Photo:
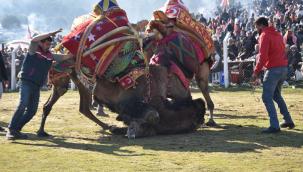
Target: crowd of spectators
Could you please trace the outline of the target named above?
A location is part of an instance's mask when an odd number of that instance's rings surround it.
[[[264,16],[269,18],[270,24],[276,28],[283,35],[286,46],[286,50],[289,61],[289,79],[293,79],[295,75],[296,70],[300,70],[301,66],[303,50],[303,0],[255,0],[250,4],[246,4],[246,6],[241,5],[241,3],[235,3],[226,8],[218,7],[215,13],[215,17],[207,19],[201,14],[195,15],[198,20],[208,26],[212,32],[216,47],[216,52],[222,62],[223,50],[222,52],[223,40],[228,32],[232,34],[228,42],[228,56],[230,61],[238,61],[250,59],[256,59],[256,55],[258,52],[258,34],[255,30],[254,21],[259,16]],[[218,65],[216,71],[222,71],[223,65]],[[252,66],[247,66],[252,71]],[[248,73],[246,77],[249,77],[250,73]]]
[[[4,47],[1,52],[3,57],[4,63],[7,70],[7,74],[9,78],[9,82],[11,79],[11,62],[12,54],[15,50],[16,54],[15,58],[16,70],[16,78],[18,73],[21,69],[21,67],[24,59],[27,53],[28,49],[26,48],[22,48],[18,47],[16,51],[14,47],[10,47],[4,46]],[[7,91],[10,87],[10,81],[8,85],[5,85],[4,89]]]

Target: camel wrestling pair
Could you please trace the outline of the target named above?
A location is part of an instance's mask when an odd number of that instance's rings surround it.
[[[214,105],[208,90],[208,78],[212,62],[210,57],[214,51],[211,35],[206,27],[192,18],[188,10],[181,0],[169,0],[162,9],[153,13],[154,18],[147,24],[145,34],[137,32],[129,22],[125,11],[119,7],[115,0],[102,0],[95,6],[93,14],[80,19],[75,20],[71,33],[66,36],[56,50],[62,50],[73,54],[75,58],[53,66],[49,75],[52,86],[52,93],[43,108],[42,120],[38,135],[42,137],[50,135],[44,129],[46,119],[57,100],[66,93],[70,79],[75,83],[78,88],[80,96],[80,112],[105,130],[109,130],[113,133],[126,135],[130,138],[144,137],[159,134],[170,134],[190,132],[197,130],[204,122],[204,117],[206,108],[203,99],[192,100],[189,84],[194,77],[208,106],[210,115],[207,125],[212,126],[216,125],[213,116]],[[106,106],[113,112],[118,114],[117,120],[124,122],[126,128],[118,128],[104,123],[94,116],[90,110],[92,94],[96,102]]]

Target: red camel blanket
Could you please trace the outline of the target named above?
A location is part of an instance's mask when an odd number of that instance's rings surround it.
[[[185,88],[189,88],[190,80],[193,76],[195,72],[197,72],[199,65],[205,61],[205,56],[201,49],[199,48],[199,44],[190,39],[190,37],[182,33],[174,32],[161,40],[157,44],[158,50],[152,58],[150,64],[160,64],[164,62],[164,64],[167,58],[169,61],[169,68],[172,73],[176,74],[183,84]]]
[[[104,77],[110,80],[119,82],[125,89],[133,87],[137,78],[144,74],[144,59],[142,53],[138,50],[140,50],[139,44],[131,30],[130,31],[129,22],[126,13],[121,9],[116,8],[106,12],[107,13],[102,18],[96,19],[91,18],[74,28],[74,29],[69,35],[65,36],[62,42],[63,46],[76,56],[76,71],[78,71],[78,77],[81,81],[88,89],[92,90],[94,83],[94,77]],[[139,73],[137,68],[143,68]]]
[[[91,25],[96,20],[90,19],[76,27],[71,33],[64,37],[62,42],[63,46],[69,50],[72,54],[77,55],[79,48],[83,48],[83,53],[87,52],[89,49],[93,48],[95,42],[107,33],[117,28],[124,26],[128,26],[128,19],[125,12],[121,9],[114,9],[114,10],[107,12],[105,17],[104,17],[95,23],[91,30],[85,33],[85,31],[89,25]],[[113,59],[114,56],[117,55],[119,49],[124,45],[121,41],[120,43],[116,43],[112,45],[106,46],[93,53],[90,53],[86,55],[81,57],[81,66],[87,74],[94,74],[95,70],[96,70],[97,75],[102,76]],[[102,41],[100,44],[110,40],[124,36],[127,33],[118,33]],[[103,60],[97,70],[96,68],[98,63],[100,59]],[[85,40],[81,40],[83,36],[87,36]]]

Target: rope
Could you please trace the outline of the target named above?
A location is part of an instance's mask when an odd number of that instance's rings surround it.
[[[91,49],[90,49],[83,53],[83,57],[84,57],[97,51],[107,46],[114,45],[112,44],[118,43],[124,41],[136,39],[136,37],[134,36],[126,36],[118,38],[117,38],[106,42],[95,47]]]
[[[256,94],[256,88],[258,87],[251,85],[252,87],[251,91],[251,95],[252,95],[255,101],[259,103],[260,102],[260,98],[256,96],[255,92]]]
[[[122,26],[124,27],[120,27],[113,30],[105,34],[99,38],[93,43],[90,46],[90,48],[93,48],[97,46],[98,44],[103,42],[103,41],[116,34],[119,33],[127,31],[129,31],[130,28],[127,26]]]
[[[250,87],[251,85],[251,92],[250,90],[251,94],[256,102],[260,102],[260,98],[256,96],[255,92],[256,94],[256,91],[257,85],[255,84],[251,81],[252,82],[249,82]],[[257,81],[257,82],[259,86],[260,81]]]
[[[90,34],[95,25],[102,19],[100,18],[98,19],[93,22],[86,28],[82,37],[80,41],[79,47],[77,52],[76,59],[76,63],[75,70],[77,74],[78,72],[78,75],[81,67],[81,60],[83,56],[83,52],[85,47],[85,44],[89,34]]]

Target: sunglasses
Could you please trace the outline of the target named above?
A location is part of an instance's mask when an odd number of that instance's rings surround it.
[[[47,38],[46,38],[40,41],[43,43],[46,42],[52,42],[54,40],[50,37],[49,37]]]

